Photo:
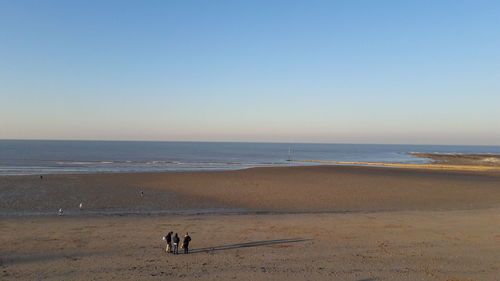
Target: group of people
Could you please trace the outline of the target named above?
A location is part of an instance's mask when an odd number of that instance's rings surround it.
[[[178,251],[180,239],[177,233],[176,232],[174,236],[172,231],[171,231],[167,233],[167,235],[163,237],[163,240],[167,242],[166,251],[168,253],[178,254]],[[187,232],[186,233],[180,246],[184,251],[184,255],[189,253],[189,244],[191,240],[191,238]]]

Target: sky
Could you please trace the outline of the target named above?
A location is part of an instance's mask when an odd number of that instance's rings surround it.
[[[437,1],[373,1],[369,0],[321,1],[233,0],[123,1],[96,1],[0,0],[0,139],[47,139],[288,142],[500,145],[500,1]]]

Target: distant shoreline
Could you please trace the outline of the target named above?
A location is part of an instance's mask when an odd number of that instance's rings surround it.
[[[421,158],[426,158],[432,160],[431,163],[421,164],[374,162],[350,161],[335,161],[313,160],[291,160],[291,162],[314,163],[335,164],[342,165],[365,166],[395,167],[404,168],[430,169],[439,170],[477,171],[500,171],[500,154],[473,154],[451,153],[432,153],[410,152],[407,154]]]
[[[410,152],[409,155],[415,156],[421,158],[427,158],[433,160],[433,163],[439,164],[460,165],[477,166],[500,167],[500,154],[484,153],[478,154],[480,153],[463,154],[465,153],[428,153],[414,152]]]

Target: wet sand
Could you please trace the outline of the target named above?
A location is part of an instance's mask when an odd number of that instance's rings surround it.
[[[0,177],[0,230],[0,279],[6,280],[323,280],[497,280],[500,273],[500,174],[492,172],[441,171],[368,167],[319,166],[312,167],[260,168],[236,171],[185,173],[73,175],[46,175],[43,180],[32,176],[16,176]],[[193,239],[192,254],[175,256],[164,253],[162,237],[169,229],[181,233],[189,231]],[[193,209],[226,211],[194,215],[145,215],[157,211],[184,211]],[[97,213],[79,213],[77,206],[80,201],[84,202],[85,210]],[[60,205],[70,214],[60,217],[55,214]],[[48,214],[44,216],[18,216],[33,211]],[[126,214],[131,210],[144,214],[138,215]],[[121,215],[104,215],[111,210]],[[141,189],[146,193],[140,198]]]
[[[78,204],[83,201],[85,211],[104,212],[134,211],[143,212],[222,209],[273,212],[341,212],[403,210],[435,210],[496,207],[500,201],[500,173],[490,172],[464,172],[349,166],[311,166],[309,167],[259,168],[231,171],[209,172],[112,174],[47,175],[41,180],[36,176],[8,176],[0,177],[0,214],[15,212],[20,213],[34,211],[51,214],[62,208],[66,211],[78,214]],[[140,197],[140,191],[144,191],[144,197]]]

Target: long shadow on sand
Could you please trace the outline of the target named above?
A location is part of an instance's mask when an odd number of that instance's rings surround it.
[[[248,247],[252,247],[261,246],[281,244],[294,243],[308,241],[312,239],[297,238],[293,238],[291,239],[282,239],[272,240],[258,241],[243,243],[228,245],[224,245],[204,248],[194,249],[189,252],[192,253],[209,252],[218,251],[229,250]]]

